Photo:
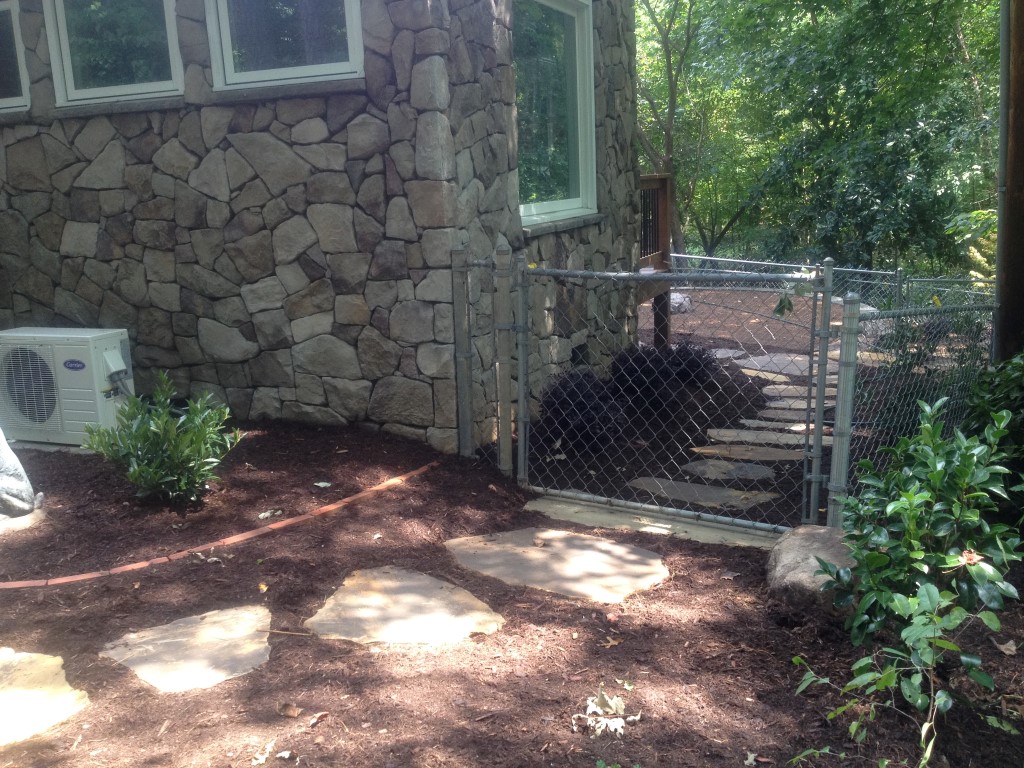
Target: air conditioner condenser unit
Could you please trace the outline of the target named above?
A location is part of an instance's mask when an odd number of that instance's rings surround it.
[[[7,439],[80,445],[86,440],[85,425],[92,424],[107,427],[115,426],[118,409],[135,390],[127,330],[24,327],[0,332],[0,427]]]

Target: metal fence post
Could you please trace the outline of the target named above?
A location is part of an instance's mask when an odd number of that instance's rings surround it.
[[[495,265],[494,323],[497,345],[497,378],[498,454],[500,471],[507,476],[511,476],[513,467],[512,452],[512,399],[511,380],[512,332],[515,326],[512,310],[511,285],[512,281],[511,260],[511,249],[506,246],[499,246],[494,253]]]
[[[902,308],[905,303],[903,294],[905,281],[903,268],[897,268],[895,272],[896,288],[895,304],[893,308]]]
[[[519,297],[518,307],[517,342],[518,369],[517,450],[518,465],[517,480],[521,488],[529,486],[528,459],[528,450],[530,435],[529,382],[529,335],[530,323],[529,312],[530,302],[526,251],[521,251],[517,256],[516,263]]]
[[[471,362],[472,354],[470,336],[470,324],[468,304],[468,253],[464,246],[452,249],[453,298],[456,392],[457,433],[459,454],[464,457],[474,456],[472,418],[471,371]]]
[[[816,331],[818,339],[816,378],[808,377],[808,387],[814,398],[814,412],[813,431],[810,437],[812,449],[810,496],[808,506],[804,511],[804,522],[816,523],[818,519],[821,485],[824,478],[822,474],[823,442],[823,428],[825,404],[825,395],[827,387],[828,349],[831,330],[831,315],[834,260],[830,257],[824,260],[823,267],[821,326]],[[813,365],[809,365],[808,374],[814,373]]]
[[[848,490],[854,392],[856,385],[856,373],[860,320],[860,299],[857,293],[849,293],[844,299],[844,305],[840,349],[839,370],[830,480],[827,525],[834,528],[842,528],[842,506]]]

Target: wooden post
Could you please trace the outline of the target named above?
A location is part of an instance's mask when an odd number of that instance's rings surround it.
[[[641,176],[641,207],[642,211],[640,269],[652,269],[656,272],[670,271],[671,249],[669,207],[671,177],[666,174]],[[671,337],[670,289],[653,294],[652,305],[654,320],[654,343],[656,347],[668,347]],[[642,284],[639,294],[642,301],[652,296],[650,288],[655,286],[664,287],[664,283],[650,284]]]

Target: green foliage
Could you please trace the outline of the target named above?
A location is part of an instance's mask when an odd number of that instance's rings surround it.
[[[851,609],[846,625],[856,646],[884,637],[886,643],[852,665],[853,678],[840,687],[808,669],[797,692],[814,685],[831,685],[847,700],[828,715],[829,720],[850,713],[849,738],[860,744],[879,707],[889,707],[915,721],[919,728],[919,768],[929,763],[936,739],[936,720],[953,706],[953,694],[943,686],[942,668],[957,662],[970,680],[987,689],[994,689],[994,680],[981,668],[983,659],[958,645],[959,634],[974,621],[997,633],[1001,625],[994,611],[1003,608],[1005,598],[1017,598],[1017,589],[1004,579],[1011,563],[1021,559],[1020,536],[1006,525],[990,524],[986,518],[996,510],[996,498],[1005,497],[999,442],[1011,417],[1008,410],[994,415],[981,436],[965,437],[959,430],[946,439],[939,416],[945,399],[932,406],[919,402],[922,413],[919,433],[886,450],[892,460],[885,471],[875,473],[871,462],[861,462],[861,495],[848,499],[844,509],[845,538],[855,565],[846,568],[819,561],[829,580],[824,587],[836,590],[835,605]],[[793,663],[807,667],[799,657]]]
[[[174,387],[167,375],[161,371],[151,403],[138,396],[131,396],[118,414],[116,427],[106,428],[90,425],[86,426],[87,438],[84,447],[95,451],[119,467],[129,481],[139,489],[140,495],[154,494],[169,501],[196,501],[203,492],[208,481],[216,478],[214,471],[225,455],[240,439],[240,432],[225,430],[224,425],[229,415],[228,407],[211,404],[209,394],[189,401],[182,410],[173,406]]]
[[[1011,416],[1007,410],[996,414],[981,436],[968,437],[956,430],[950,438],[943,438],[943,423],[938,419],[945,399],[932,406],[919,402],[922,413],[919,434],[903,438],[893,447],[882,450],[891,459],[887,470],[876,475],[872,461],[860,462],[861,495],[847,499],[844,509],[844,529],[855,567],[842,568],[822,563],[836,593],[836,606],[854,608],[847,625],[855,645],[863,644],[895,617],[906,619],[906,600],[926,584],[939,592],[951,591],[958,606],[971,611],[980,606],[998,610],[1006,597],[1017,598],[1017,590],[1003,578],[1012,562],[1021,559],[1020,536],[1007,526],[986,521],[997,508],[996,498],[1006,498],[1003,480],[1008,471],[998,463],[1003,457],[997,447]]]
[[[992,368],[984,370],[978,378],[967,402],[967,415],[964,425],[965,430],[975,430],[983,426],[993,412],[1006,410],[1010,412],[1011,417],[1005,428],[1006,432],[1000,440],[999,446],[1009,457],[1011,466],[1019,471],[1024,469],[1024,352]]]

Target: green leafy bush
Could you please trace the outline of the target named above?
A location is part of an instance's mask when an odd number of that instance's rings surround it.
[[[989,523],[988,517],[997,509],[996,498],[1005,497],[1004,478],[1008,471],[998,463],[1004,458],[998,447],[1012,416],[1008,410],[993,415],[981,435],[968,437],[956,430],[946,439],[939,418],[945,399],[931,406],[921,402],[920,432],[885,450],[891,461],[878,473],[870,461],[861,462],[861,495],[847,499],[844,510],[845,538],[855,565],[846,569],[819,560],[836,594],[835,605],[851,609],[846,625],[856,646],[872,642],[879,636],[885,640],[852,666],[853,679],[839,687],[808,669],[797,692],[811,685],[830,684],[847,700],[828,715],[830,719],[850,711],[854,716],[849,733],[854,742],[862,741],[878,706],[889,707],[915,721],[920,729],[919,767],[928,764],[934,747],[936,718],[951,708],[955,698],[945,686],[947,665],[958,664],[973,682],[992,690],[995,682],[981,668],[983,659],[959,646],[959,635],[974,621],[996,632],[1001,626],[994,611],[1003,608],[1005,598],[1018,598],[1017,589],[1005,579],[1012,562],[1022,559],[1020,535],[1009,526]],[[997,718],[986,718],[999,727],[1012,727]]]
[[[176,408],[173,403],[174,387],[167,375],[161,371],[151,403],[138,396],[131,396],[119,412],[116,427],[104,428],[92,425],[86,426],[87,438],[84,447],[95,451],[118,466],[142,496],[153,494],[171,501],[196,501],[205,489],[207,482],[216,478],[214,471],[226,454],[240,439],[240,432],[226,430],[224,424],[230,414],[226,406],[212,404],[209,395],[188,401],[184,408]]]
[[[897,612],[893,604],[898,596],[913,596],[924,583],[955,594],[957,604],[970,611],[980,606],[999,610],[1005,597],[1017,598],[1017,590],[1003,578],[1012,562],[1021,559],[1019,535],[1007,525],[991,524],[987,518],[998,509],[996,499],[1006,497],[1003,478],[1009,471],[998,463],[1004,456],[997,448],[1012,414],[1006,411],[995,414],[981,436],[968,437],[956,430],[950,438],[943,438],[943,424],[939,418],[945,398],[931,406],[919,401],[922,412],[919,434],[901,438],[894,447],[882,450],[891,458],[887,469],[878,475],[871,460],[860,462],[862,494],[847,499],[844,509],[844,531],[855,565],[849,569],[822,563],[836,593],[836,606],[854,608],[847,625],[854,643],[860,645],[883,627]]]
[[[990,418],[992,412],[1007,410],[1012,415],[1005,427],[1006,432],[999,442],[1001,450],[1007,454],[1007,466],[1017,473],[1024,473],[1024,352],[993,368],[985,369],[978,378],[967,401],[967,414],[963,427],[966,432],[982,430]],[[1017,494],[1014,500],[1020,502],[1024,497],[1024,487],[1020,486],[1010,489]]]

